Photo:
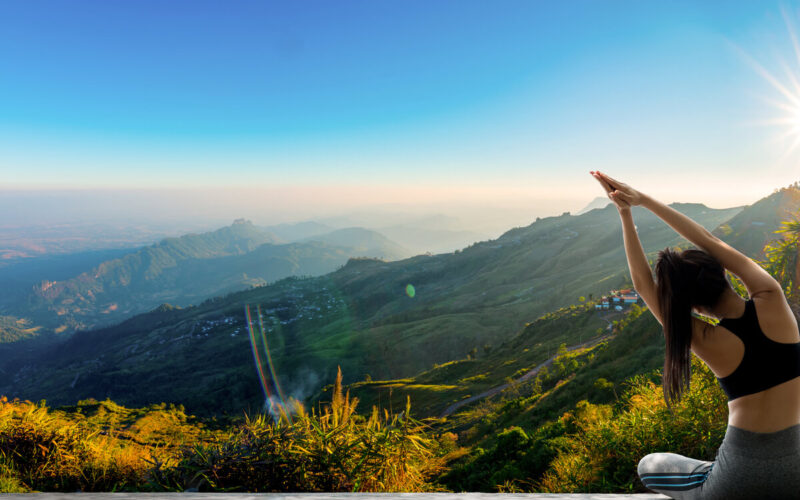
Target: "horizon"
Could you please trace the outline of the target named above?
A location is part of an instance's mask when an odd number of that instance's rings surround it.
[[[510,229],[529,225],[539,218],[553,217],[568,213],[575,216],[597,200],[608,198],[602,195],[580,200],[569,199],[561,200],[561,205],[550,210],[544,208],[527,214],[526,208],[514,203],[493,207],[495,213],[487,214],[488,203],[430,204],[415,207],[397,203],[358,204],[341,207],[339,211],[314,211],[318,205],[302,210],[264,212],[263,208],[255,209],[240,200],[238,205],[234,202],[240,192],[229,191],[219,199],[212,201],[214,193],[208,191],[164,189],[112,190],[70,189],[38,191],[0,189],[0,229],[18,229],[28,227],[99,225],[123,225],[170,229],[173,234],[183,234],[198,230],[211,230],[229,225],[235,220],[244,219],[260,226],[290,225],[307,222],[319,222],[337,229],[352,225],[373,229],[398,225],[412,225],[417,221],[424,221],[437,218],[446,219],[451,227],[463,230],[470,228],[491,238],[496,238]],[[669,204],[676,203],[701,204],[714,209],[736,208],[750,205],[788,186],[781,186],[747,203],[731,205],[718,205],[690,200],[665,202]],[[203,193],[205,203],[212,203],[200,214],[193,208],[180,210],[187,198],[194,198]],[[280,194],[286,199],[297,199],[297,193],[276,191],[271,194]],[[43,194],[47,194],[46,199],[39,200],[35,209],[31,208],[33,200]],[[82,202],[73,207],[62,205],[72,199]],[[542,200],[540,207],[546,206],[551,200]],[[54,212],[62,219],[53,219]],[[133,216],[130,209],[137,211]]]
[[[527,220],[579,210],[601,193],[587,171],[600,169],[666,202],[703,203],[714,208],[746,205],[800,179],[796,150],[800,128],[800,50],[797,45],[798,4],[775,2],[731,6],[723,2],[652,4],[618,1],[549,5],[507,1],[502,11],[478,2],[448,2],[412,9],[405,3],[348,2],[333,9],[321,2],[303,9],[289,4],[255,4],[227,10],[220,2],[114,4],[83,2],[63,6],[46,2],[9,2],[1,7],[6,28],[0,36],[0,66],[9,77],[0,82],[0,164],[3,199],[23,199],[23,206],[7,207],[2,222],[71,223],[114,217],[139,223],[159,217],[208,222],[244,217],[267,225],[363,211],[463,215],[484,229],[518,225]]]

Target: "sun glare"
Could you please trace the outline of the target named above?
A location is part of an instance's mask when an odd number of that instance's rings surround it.
[[[800,45],[792,19],[785,9],[781,10],[789,36],[791,40],[795,64],[790,66],[785,60],[779,60],[783,78],[777,77],[754,59],[745,53],[741,53],[744,58],[760,76],[766,80],[777,93],[779,97],[762,97],[762,100],[775,110],[777,114],[765,120],[758,122],[758,124],[777,128],[779,130],[773,141],[782,148],[781,160],[787,159],[800,145]]]

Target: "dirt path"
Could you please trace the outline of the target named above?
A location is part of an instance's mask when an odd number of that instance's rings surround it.
[[[557,353],[543,363],[530,370],[512,382],[503,384],[492,388],[476,395],[457,402],[447,407],[439,416],[439,418],[447,417],[460,408],[477,400],[493,396],[503,391],[513,385],[526,381],[531,378],[536,376],[543,367],[549,367],[558,355]],[[612,336],[613,335],[609,334],[581,343],[567,347],[567,351],[571,351],[596,345]]]

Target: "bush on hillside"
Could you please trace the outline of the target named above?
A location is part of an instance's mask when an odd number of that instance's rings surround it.
[[[637,462],[647,454],[657,452],[673,452],[703,460],[714,460],[716,451],[721,443],[727,426],[727,398],[709,368],[697,358],[693,358],[691,388],[670,411],[664,402],[662,388],[643,376],[633,378],[630,387],[616,407],[580,402],[574,412],[566,413],[562,418],[569,430],[566,445],[550,465],[550,469],[540,481],[540,490],[550,492],[599,492],[644,491],[636,476]]]

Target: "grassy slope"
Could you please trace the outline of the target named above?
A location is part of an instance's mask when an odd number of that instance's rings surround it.
[[[406,396],[411,396],[417,416],[437,416],[449,405],[517,378],[555,355],[560,345],[582,342],[608,334],[608,324],[622,318],[624,313],[594,311],[594,304],[566,308],[546,315],[527,325],[519,334],[497,346],[487,345],[479,350],[476,359],[466,358],[443,363],[410,378],[403,379],[362,381],[353,383],[348,387],[353,395],[358,397],[366,407],[404,404]],[[328,399],[327,388],[317,397],[323,400]]]

